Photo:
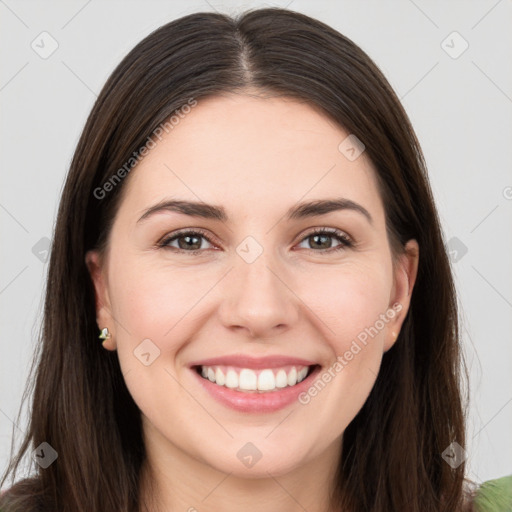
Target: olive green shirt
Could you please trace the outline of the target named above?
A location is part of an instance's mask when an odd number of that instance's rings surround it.
[[[474,500],[474,508],[475,512],[512,512],[512,474],[501,478],[487,481],[482,484],[479,488],[476,496]]]

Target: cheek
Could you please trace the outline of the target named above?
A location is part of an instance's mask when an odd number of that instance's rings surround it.
[[[198,273],[189,268],[164,268],[160,265],[146,265],[142,262],[133,266],[121,265],[112,273],[114,294],[113,309],[115,315],[134,339],[154,338],[162,350],[171,348],[173,337],[170,332],[185,319],[194,306],[207,292],[214,282],[215,275],[198,280]],[[126,332],[120,334],[125,337]]]
[[[110,271],[113,315],[120,325],[116,330],[118,356],[125,382],[135,402],[144,414],[158,423],[158,417],[162,418],[167,427],[179,430],[179,423],[183,418],[179,415],[168,412],[186,411],[190,421],[201,422],[201,412],[195,403],[177,382],[181,377],[180,369],[174,363],[176,356],[190,338],[196,334],[202,302],[197,304],[219,278],[210,274],[198,280],[198,272],[190,269],[151,264],[127,259]],[[172,395],[172,404],[168,401]]]
[[[321,326],[323,337],[329,346],[330,358],[317,378],[299,400],[316,420],[327,439],[333,439],[339,435],[361,409],[373,386],[380,367],[383,351],[383,342],[388,330],[388,324],[394,316],[394,312],[388,309],[392,284],[392,267],[381,260],[368,265],[350,264],[333,269],[327,269],[314,275],[315,293],[301,295],[322,320],[317,325]],[[320,294],[319,289],[329,290],[328,293]]]
[[[321,327],[325,339],[330,341],[331,347],[338,356],[349,350],[353,340],[358,338],[363,341],[369,329],[372,334],[371,338],[381,337],[386,331],[386,326],[390,319],[385,316],[388,309],[392,287],[391,264],[381,260],[366,264],[349,263],[335,267],[320,269],[312,274],[308,281],[310,286],[301,285],[300,296],[311,310],[323,321],[317,324]],[[376,327],[378,334],[371,328]],[[386,321],[382,321],[383,316]]]

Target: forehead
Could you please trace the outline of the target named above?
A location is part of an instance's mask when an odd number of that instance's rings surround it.
[[[380,202],[373,165],[364,152],[354,160],[349,159],[340,149],[349,134],[318,109],[306,103],[290,98],[265,98],[234,94],[197,100],[197,104],[160,140],[153,138],[156,143],[141,161],[130,173],[123,200],[135,213],[151,204],[170,197],[224,204],[233,214],[250,211],[254,214],[277,214],[297,201],[341,196],[364,203],[369,207]]]

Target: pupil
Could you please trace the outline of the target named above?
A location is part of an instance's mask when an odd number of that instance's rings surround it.
[[[314,243],[315,244],[317,244],[317,242],[319,239],[323,239],[329,241],[330,241],[330,237],[326,235],[313,235]],[[327,245],[320,248],[329,248],[331,244],[329,243],[327,243]],[[320,246],[322,245],[320,241]]]
[[[190,248],[199,249],[201,244],[199,237],[194,235],[195,236],[183,236],[178,240],[182,241],[184,238],[185,242],[183,245],[180,241],[180,248]],[[324,235],[313,235],[312,237],[314,241],[312,244],[322,248],[330,248],[331,245],[330,240],[330,236]]]
[[[179,241],[180,248],[184,248],[186,249],[188,248],[199,249],[201,244],[199,238],[200,237],[193,235],[195,236],[182,236],[179,240],[185,239],[183,240],[187,241],[183,244]],[[196,240],[196,243],[190,241],[192,240]],[[198,247],[191,247],[195,245]]]

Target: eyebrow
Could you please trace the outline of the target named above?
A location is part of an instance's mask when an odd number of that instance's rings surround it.
[[[336,211],[345,210],[349,210],[357,212],[361,214],[367,219],[370,224],[373,224],[373,219],[370,213],[361,205],[351,200],[343,198],[318,200],[301,203],[290,208],[285,215],[287,220],[297,220],[327,214]],[[144,212],[137,222],[138,223],[159,212],[170,211],[201,218],[217,220],[224,222],[228,221],[228,215],[223,207],[202,202],[178,200],[164,200],[147,209]]]

